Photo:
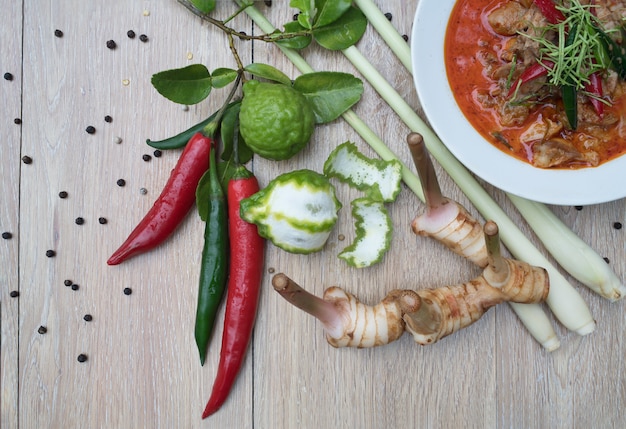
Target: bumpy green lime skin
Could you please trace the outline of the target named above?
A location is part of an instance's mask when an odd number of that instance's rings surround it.
[[[265,158],[275,160],[283,160],[291,158],[305,147],[310,139],[315,127],[315,114],[309,102],[303,94],[286,85],[261,82],[253,80],[245,83],[243,87],[243,98],[240,111],[240,131],[243,138],[252,151]]]

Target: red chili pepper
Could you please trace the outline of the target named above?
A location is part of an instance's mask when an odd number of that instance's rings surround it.
[[[590,8],[589,9],[591,14],[595,17],[597,17],[596,3],[595,0],[590,0],[589,4]]]
[[[217,374],[210,398],[202,415],[203,419],[216,412],[226,400],[243,363],[255,322],[264,262],[264,239],[259,236],[256,226],[240,219],[240,201],[258,192],[259,186],[256,178],[243,167],[239,167],[228,185],[229,237],[231,245],[229,275],[222,344]]]
[[[198,132],[188,142],[160,195],[152,207],[123,243],[107,261],[107,265],[117,265],[134,256],[155,248],[169,237],[190,210],[195,201],[195,192],[201,177],[208,169],[212,138]]]
[[[535,3],[550,24],[558,24],[566,19],[563,13],[559,10],[556,7],[552,0],[535,0]]]
[[[592,95],[589,100],[593,107],[597,115],[601,118],[603,118],[604,110],[604,103],[600,99],[603,95],[602,77],[599,72],[595,72],[589,76],[589,82],[585,84],[585,90]]]
[[[547,75],[548,71],[554,67],[554,63],[548,60],[545,60],[540,63],[539,62],[527,67],[518,78],[515,82],[510,88],[507,96],[509,97],[513,95],[518,88],[523,84],[543,76]]]

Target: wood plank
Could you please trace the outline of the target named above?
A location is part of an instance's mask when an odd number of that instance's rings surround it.
[[[27,4],[25,26],[28,30],[24,79],[25,118],[24,147],[38,162],[22,178],[23,193],[22,208],[30,221],[24,222],[20,272],[24,287],[22,302],[28,303],[20,317],[22,331],[20,355],[22,427],[98,426],[125,427],[192,427],[199,424],[202,408],[209,395],[218,353],[213,353],[204,368],[199,367],[193,336],[193,323],[202,236],[200,219],[193,213],[161,251],[116,267],[107,267],[105,261],[152,204],[166,180],[179,152],[167,153],[146,163],[141,155],[152,152],[143,141],[173,134],[208,116],[208,110],[221,104],[220,95],[211,103],[184,110],[157,94],[148,80],[153,73],[198,62],[229,66],[233,63],[227,50],[212,48],[216,43],[225,44],[225,39],[209,38],[198,20],[173,1],[158,6],[120,1],[108,5],[69,0],[60,4]],[[240,404],[237,413],[221,413],[213,421],[221,427],[243,427],[251,418],[251,390],[238,389],[231,398]],[[241,385],[251,384],[249,365],[240,378]],[[62,284],[68,278],[81,287],[76,292]],[[53,37],[55,27],[64,30],[64,38]],[[36,334],[39,325],[48,326],[47,335]],[[54,249],[58,255],[48,260],[45,250]],[[107,49],[106,41],[116,40],[117,49]],[[87,363],[76,362],[80,353],[88,355]],[[84,131],[90,124],[97,129],[93,136]],[[132,28],[138,36],[131,40],[125,33]],[[70,193],[67,199],[57,197],[59,190]],[[150,38],[146,44],[138,39],[144,32]],[[89,324],[81,318],[88,313],[94,316]],[[76,225],[74,219],[83,216],[85,225]],[[123,188],[115,184],[120,177],[127,182]],[[122,292],[126,286],[134,291],[129,297]],[[99,216],[109,220],[104,226],[98,222]],[[105,114],[114,118],[110,124],[104,121]],[[113,141],[118,135],[124,140],[120,145]]]
[[[624,415],[611,411],[624,401],[626,383],[623,373],[624,344],[622,338],[624,330],[623,302],[610,303],[569,277],[588,304],[597,324],[596,331],[588,336],[582,337],[558,327],[562,345],[560,349],[550,354],[538,353],[523,342],[515,343],[504,343],[500,348],[503,357],[498,361],[499,395],[500,427],[539,427],[546,426],[558,428],[585,427],[623,427],[626,423]],[[624,223],[626,212],[626,201],[622,200],[603,204],[576,208],[570,207],[551,207],[554,212],[586,242],[609,260],[620,278],[624,279],[625,271],[623,263],[626,259],[623,231],[613,228],[614,221]],[[532,363],[515,366],[514,361]],[[526,397],[520,406],[521,395]],[[517,386],[513,390],[506,386]]]
[[[494,330],[495,312],[490,313],[464,335],[454,336],[430,347],[418,347],[408,335],[388,346],[371,350],[337,350],[325,343],[320,323],[289,306],[276,294],[270,291],[263,296],[261,319],[255,341],[255,394],[256,426],[261,427],[463,427],[467,421],[494,423],[496,418],[495,395]],[[290,255],[270,247],[269,266],[277,272],[284,272],[313,293],[321,295],[326,287],[338,285],[355,294],[366,303],[375,304],[391,289],[433,287],[468,280],[468,271],[476,275],[478,271],[432,241],[416,238],[410,230],[410,221],[422,207],[417,199],[406,187],[391,208],[395,231],[391,250],[381,264],[364,270],[350,268],[336,256],[354,237],[354,222],[348,210],[341,210],[339,226],[331,235],[328,251],[306,257]],[[354,141],[367,156],[376,157],[375,152],[342,120],[317,128],[313,144],[294,158],[279,165],[261,160],[255,161],[255,168],[264,183],[281,172],[301,168],[312,168],[319,171],[333,147],[347,140]],[[412,162],[405,142],[408,129],[400,123],[391,109],[378,102],[374,91],[366,84],[364,96],[354,110],[409,166]],[[411,79],[394,57],[390,56],[372,31],[368,31],[358,46],[376,66],[417,106]],[[321,64],[316,69],[356,72],[349,62],[336,54],[310,49],[302,54],[312,65]],[[300,74],[281,56],[276,56],[274,50],[255,45],[255,61],[272,63],[292,77]],[[363,194],[337,183],[338,197],[347,209],[351,200]],[[273,8],[269,17],[276,27],[290,19],[289,10]],[[472,403],[472,391],[480,391],[485,400],[469,409],[458,405]],[[403,7],[387,5],[393,16],[403,17]],[[463,371],[458,356],[472,363],[472,371]],[[266,341],[259,341],[259,332],[265,332]],[[456,198],[459,191],[450,190]]]
[[[0,50],[3,54],[0,60],[0,97],[3,101],[0,105],[0,156],[0,193],[2,200],[0,207],[0,233],[10,233],[12,238],[0,239],[0,388],[1,392],[0,411],[0,427],[17,427],[19,409],[18,398],[18,388],[19,382],[18,361],[19,321],[20,302],[19,297],[12,297],[11,293],[19,293],[20,289],[18,266],[18,257],[20,241],[20,208],[19,204],[20,186],[20,169],[32,166],[21,162],[21,126],[13,121],[22,117],[22,98],[21,94],[22,76],[22,2],[1,0],[0,9],[4,11],[0,19]]]

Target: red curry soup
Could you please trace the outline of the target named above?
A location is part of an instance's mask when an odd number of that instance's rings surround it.
[[[457,104],[473,127],[492,144],[501,150],[538,168],[580,168],[597,166],[626,153],[626,50],[626,3],[622,0],[590,0],[571,0],[564,3],[557,0],[558,7],[549,0],[457,0],[451,15],[446,33],[444,53],[448,79]]]

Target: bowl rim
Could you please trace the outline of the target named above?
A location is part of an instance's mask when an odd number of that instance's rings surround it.
[[[603,203],[626,197],[626,186],[618,186],[626,181],[626,155],[617,158],[595,167],[571,170],[562,169],[554,170],[537,168],[506,154],[486,140],[468,121],[458,106],[448,82],[444,59],[444,39],[449,17],[456,1],[447,0],[442,2],[422,1],[418,3],[414,18],[411,37],[411,57],[414,81],[420,104],[430,125],[451,153],[471,172],[486,182],[506,192],[538,202],[557,205],[586,205]],[[480,151],[473,149],[480,144]],[[460,144],[468,141],[473,144]]]

